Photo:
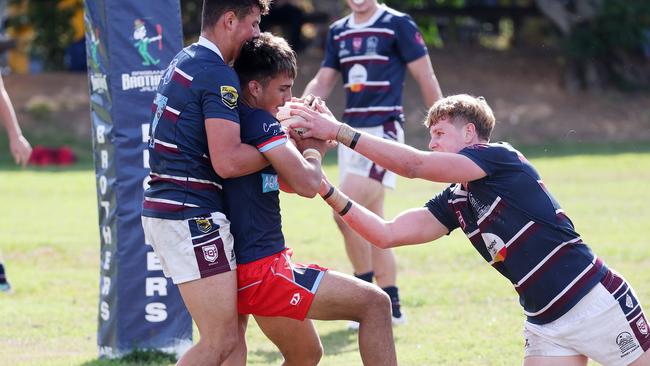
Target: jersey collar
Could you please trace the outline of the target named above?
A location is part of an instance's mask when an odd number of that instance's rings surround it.
[[[381,16],[384,13],[385,9],[385,5],[383,4],[378,4],[378,6],[375,12],[366,22],[357,24],[355,20],[354,14],[350,14],[350,18],[348,22],[348,27],[351,28],[363,28],[368,27],[375,23]]]
[[[212,42],[206,38],[202,36],[200,36],[198,41],[197,44],[204,47],[209,49],[215,53],[223,60],[223,56],[218,47]]]

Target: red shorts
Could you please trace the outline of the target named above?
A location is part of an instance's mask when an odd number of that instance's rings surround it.
[[[247,264],[239,264],[237,269],[238,285],[238,310],[240,314],[250,314],[270,317],[281,316],[301,320],[305,319],[319,285],[327,269],[314,264],[305,265],[291,262],[290,258],[293,253],[292,249],[288,248],[280,252]]]

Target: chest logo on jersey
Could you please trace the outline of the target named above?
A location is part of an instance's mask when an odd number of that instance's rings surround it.
[[[349,55],[350,53],[350,51],[346,49],[346,44],[345,40],[341,40],[339,43],[339,47],[340,47],[338,55],[340,57],[344,57]]]
[[[221,97],[222,101],[228,108],[233,109],[237,106],[238,97],[238,93],[236,88],[232,86],[224,85],[220,87]]]
[[[372,55],[377,54],[377,49],[379,40],[376,36],[372,36],[368,38],[367,43],[366,50],[366,54]]]
[[[218,256],[218,250],[216,244],[211,244],[202,247],[203,255],[205,260],[211,263],[213,263],[217,260]]]
[[[350,87],[350,91],[354,93],[361,92],[364,88],[364,86],[368,79],[368,74],[367,70],[364,66],[359,64],[356,64],[350,68],[348,75],[348,82]]]
[[[262,174],[262,187],[263,193],[266,193],[275,191],[279,191],[278,175],[274,174]]]
[[[355,53],[359,53],[363,45],[363,38],[359,37],[354,37],[352,41],[353,49],[353,50]]]
[[[491,257],[494,262],[502,262],[506,259],[507,255],[507,248],[503,240],[498,236],[494,234],[490,233],[481,233],[482,238]]]

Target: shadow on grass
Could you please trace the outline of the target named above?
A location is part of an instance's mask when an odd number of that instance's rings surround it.
[[[109,359],[99,359],[83,363],[79,366],[164,366],[173,365],[177,362],[175,356],[160,351],[144,350],[137,350],[119,359],[107,360]]]

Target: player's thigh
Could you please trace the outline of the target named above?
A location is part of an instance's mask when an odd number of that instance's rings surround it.
[[[383,202],[385,187],[378,181],[361,175],[350,173],[345,175],[339,187],[342,191],[352,199],[365,207],[376,205],[379,202]]]
[[[385,308],[386,313],[390,314],[390,301],[388,297],[381,289],[374,285],[351,276],[331,270],[327,271],[320,284],[307,316],[309,319],[328,320],[358,320],[364,317],[364,313],[372,309],[380,309]]]
[[[631,362],[630,366],[650,366],[650,349],[645,351],[643,355],[632,363]]]
[[[587,366],[588,358],[582,355],[575,355],[573,356],[531,356],[524,358],[523,366]]]
[[[213,336],[218,337],[230,336],[237,337],[238,329],[238,317],[236,303],[237,290],[236,271],[230,271],[193,281],[182,283],[178,285],[181,294],[186,305],[200,332],[202,337],[209,337]]]
[[[262,331],[266,336],[270,340],[278,347],[283,355],[288,358],[302,357],[319,358],[322,352],[322,348],[318,334],[311,320],[307,319],[302,321],[284,317],[274,317],[254,316],[255,320]]]

